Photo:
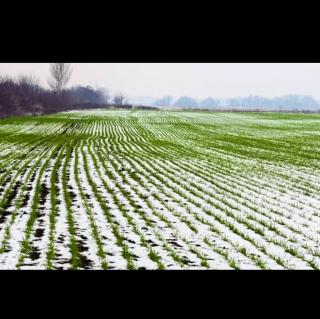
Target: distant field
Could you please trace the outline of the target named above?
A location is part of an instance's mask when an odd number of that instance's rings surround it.
[[[320,269],[320,115],[267,113],[222,113],[146,111],[109,111],[98,110],[62,113],[48,116],[16,118],[0,120],[0,269],[312,269]]]

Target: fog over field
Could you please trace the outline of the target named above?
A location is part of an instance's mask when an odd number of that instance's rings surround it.
[[[320,79],[320,64],[316,63],[73,63],[74,72],[69,85],[86,85],[107,87],[112,93],[122,91],[131,98],[140,97],[147,97],[157,99],[169,95],[176,99],[181,96],[190,96],[196,99],[204,99],[208,97],[214,97],[220,99],[226,99],[239,96],[243,97],[253,95],[263,96],[267,98],[289,95],[312,95],[316,100],[320,99],[319,85]],[[15,75],[21,73],[31,73],[39,77],[45,86],[48,75],[48,63],[0,63],[0,74]]]

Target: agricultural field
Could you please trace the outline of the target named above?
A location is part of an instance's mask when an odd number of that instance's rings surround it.
[[[47,116],[0,119],[0,269],[320,269],[320,115],[263,113],[223,113],[123,110],[95,110],[66,112]]]

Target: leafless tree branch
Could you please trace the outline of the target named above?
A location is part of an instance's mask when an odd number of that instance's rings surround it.
[[[72,74],[72,70],[71,65],[70,63],[51,63],[50,66],[50,71],[51,77],[48,81],[50,88],[54,91],[58,93],[60,93],[63,91],[70,79]]]
[[[121,106],[125,104],[126,100],[126,98],[124,94],[120,92],[121,93],[118,93],[114,96],[113,101],[116,106]]]

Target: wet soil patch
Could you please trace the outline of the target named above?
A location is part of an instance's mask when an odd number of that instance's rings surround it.
[[[39,209],[37,209],[36,215],[36,219],[38,219],[45,216],[45,214]]]
[[[85,245],[84,242],[80,241],[79,240],[77,244],[78,250],[80,253],[88,251],[88,246]]]
[[[167,242],[179,248],[183,248],[183,246],[179,245],[176,241],[172,240],[167,240]]]
[[[44,224],[44,220],[43,219],[39,219],[39,226],[43,226]],[[43,214],[43,216],[44,216],[44,215]]]
[[[9,211],[5,210],[1,212],[0,213],[0,224],[4,223],[4,220],[5,222],[7,216],[11,215],[11,213]]]
[[[11,192],[8,197],[5,204],[4,204],[3,208],[5,211],[8,207],[12,206],[12,203],[15,198],[16,198],[19,187],[20,189],[21,183],[19,180],[13,187]]]
[[[146,240],[146,242],[152,247],[157,247],[158,245],[150,239]]]
[[[47,195],[49,194],[49,190],[47,186],[45,185],[47,184],[42,183],[40,187],[40,196],[39,203],[40,205],[44,205],[46,200]]]
[[[74,202],[76,201],[76,197],[77,197],[75,193],[73,191],[69,191],[69,195],[73,203]]]
[[[87,241],[89,239],[84,235],[82,234],[78,236],[84,241]]]
[[[87,258],[86,256],[79,254],[80,268],[87,269],[91,269],[93,265],[92,261]]]
[[[190,261],[186,256],[183,256],[182,259],[184,263],[185,264],[190,266],[194,265],[194,262]]]
[[[38,249],[39,248],[33,247],[32,247],[29,255],[30,259],[34,261],[35,260],[39,259],[41,254],[40,253]]]
[[[34,172],[31,177],[30,180],[31,183],[33,183],[35,179],[36,173],[37,172]]]
[[[88,239],[85,235],[82,234],[78,236],[82,239],[76,241],[77,248],[79,255],[79,268],[88,269],[92,268],[93,262],[86,257],[86,256],[81,253],[86,252],[87,252],[89,248],[88,247],[86,244],[86,243]]]
[[[3,187],[7,186],[5,185],[7,184],[11,181],[12,177],[10,174],[4,182],[3,182],[1,186]]]
[[[37,229],[36,228],[35,235],[33,235],[37,238],[39,238],[43,237],[44,233],[44,229],[39,229],[41,228]]]
[[[88,269],[92,268],[93,264],[94,263],[85,256],[86,255],[80,254],[87,251],[88,251],[88,247],[81,241],[78,241],[77,243],[77,247],[79,254],[79,268]]]
[[[65,238],[66,237],[62,234],[61,233],[57,239],[59,240],[56,240],[60,243],[63,243]]]
[[[136,244],[136,242],[130,239],[126,239],[127,241],[128,242],[134,244]]]
[[[27,192],[23,198],[21,205],[23,207],[27,206],[28,202],[30,198],[30,194],[28,193]]]

